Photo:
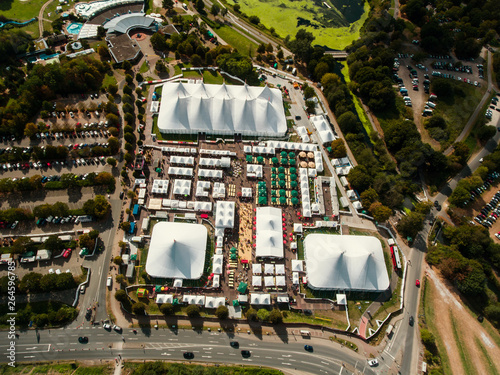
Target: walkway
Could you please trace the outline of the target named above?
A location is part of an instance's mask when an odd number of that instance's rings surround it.
[[[43,35],[44,28],[43,23],[44,20],[43,15],[47,6],[51,3],[52,3],[53,0],[49,0],[45,3],[44,3],[39,12],[38,18],[39,22],[39,36],[42,37]]]

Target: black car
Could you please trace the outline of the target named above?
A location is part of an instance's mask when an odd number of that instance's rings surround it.
[[[434,202],[434,206],[436,207],[439,206],[439,203],[436,199]]]
[[[239,348],[239,342],[235,341],[231,341],[230,344],[231,347],[235,348]]]
[[[313,352],[313,347],[310,345],[305,345],[304,348],[306,351]]]
[[[414,325],[414,317],[412,316],[410,316],[409,321],[409,325],[412,326]]]
[[[124,192],[123,191],[119,193],[121,194],[119,195],[120,199],[123,199],[124,195]]]
[[[184,352],[183,355],[185,359],[192,359],[194,358],[194,354],[191,352]]]
[[[89,340],[88,337],[79,337],[78,340],[80,343],[84,344],[88,343]]]
[[[246,350],[241,350],[241,355],[244,357],[250,357],[251,354],[250,351]]]

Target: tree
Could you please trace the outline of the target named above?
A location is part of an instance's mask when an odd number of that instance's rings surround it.
[[[222,7],[221,11],[221,15],[223,18],[227,15],[228,11],[228,10],[226,7]]]
[[[273,309],[270,313],[268,317],[269,321],[273,324],[278,324],[282,323],[283,319],[283,316],[280,310],[278,309]]]
[[[19,254],[33,250],[34,242],[28,237],[18,237],[14,242],[11,247],[11,251],[15,254]]]
[[[39,130],[38,128],[34,123],[30,122],[31,123],[27,123],[24,130],[24,135],[31,138],[32,137],[39,132]]]
[[[111,56],[108,50],[105,46],[99,46],[98,49],[98,53],[102,61],[109,61],[111,60]]]
[[[170,303],[165,303],[160,306],[160,312],[165,315],[167,316],[172,315],[174,315],[174,306]]]
[[[454,92],[453,86],[451,84],[447,79],[442,78],[438,78],[433,80],[431,85],[432,91],[435,94],[439,97],[443,97],[450,98],[453,96]]]
[[[414,212],[410,212],[408,215],[403,217],[396,226],[398,231],[400,232],[402,236],[406,237],[410,237],[414,240],[419,231],[423,229],[423,225],[424,215]]]
[[[459,164],[464,165],[465,165],[470,153],[470,149],[468,145],[464,142],[457,142],[453,145],[454,151],[453,156]]]
[[[189,305],[186,309],[186,313],[188,317],[192,318],[196,318],[200,316],[200,309],[198,305]]]
[[[205,14],[204,7],[205,9],[205,5],[203,0],[197,0],[195,6],[196,10],[201,14]]]
[[[314,97],[315,93],[314,88],[311,87],[307,85],[303,90],[303,94],[306,99],[306,100],[310,98]]]
[[[268,320],[270,312],[266,309],[259,309],[257,312],[257,316],[259,319],[259,320],[263,321],[263,322]]]
[[[332,157],[337,158],[341,158],[346,157],[347,153],[346,147],[343,139],[339,138],[331,142],[331,153]]]
[[[128,296],[125,290],[120,289],[115,292],[115,299],[119,301],[120,302],[124,303],[128,301]]]
[[[257,312],[254,308],[251,307],[247,310],[246,315],[247,319],[250,321],[256,321],[258,319]]]
[[[146,307],[144,303],[140,302],[137,302],[132,305],[132,312],[137,315],[145,315],[145,309]]]
[[[130,70],[132,66],[130,62],[131,61],[126,60],[122,62],[122,69],[126,70],[124,71],[128,71]]]
[[[109,157],[111,158],[107,158],[106,162],[113,167],[116,167],[117,165],[117,160],[115,158]]]
[[[361,130],[361,124],[357,117],[353,112],[349,111],[348,111],[340,115],[337,119],[337,121],[343,133],[353,133],[355,134],[360,132]]]
[[[121,223],[120,227],[123,231],[127,233],[130,232],[131,227],[131,223],[127,221],[125,221]]]
[[[257,25],[261,24],[260,23],[260,18],[257,16],[253,15],[249,17],[249,21],[254,24]]]
[[[117,256],[113,258],[113,262],[117,265],[119,266],[123,264],[123,260],[121,256]]]
[[[150,41],[152,46],[155,50],[162,51],[166,51],[168,48],[164,35],[157,32],[151,36]]]
[[[348,175],[348,180],[350,183],[352,188],[361,192],[369,188],[372,182],[372,177],[368,173],[366,168],[362,165],[358,165],[351,169]]]
[[[496,134],[496,130],[494,126],[483,126],[477,130],[476,135],[479,140],[484,143],[485,142],[490,139]]]
[[[218,307],[215,312],[215,315],[221,320],[227,319],[229,315],[229,312],[227,307],[223,305],[222,305]]]
[[[211,8],[210,13],[216,18],[220,11],[220,9],[219,5],[215,4],[217,3],[213,3]]]
[[[52,235],[47,238],[44,243],[44,247],[48,250],[53,251],[51,252],[57,253],[64,249],[64,244],[62,240],[56,235]]]
[[[387,221],[392,214],[392,210],[389,208],[383,205],[379,202],[374,202],[369,208],[369,210],[376,221],[380,223]]]
[[[26,292],[35,293],[41,291],[41,287],[40,284],[42,277],[43,276],[39,273],[34,272],[30,272],[25,275],[24,275],[19,284],[19,289],[23,292],[28,293]]]
[[[266,51],[267,53],[271,53],[275,50],[274,49],[271,43],[268,43],[266,46]]]
[[[302,28],[297,31],[294,41],[290,42],[290,46],[291,50],[298,59],[307,63],[309,62],[310,56],[313,49],[312,47],[312,43],[315,38],[311,33]]]
[[[197,54],[193,54],[190,60],[192,65],[196,67],[199,67],[203,65],[203,61],[201,57]]]
[[[257,48],[257,53],[261,53],[259,54],[265,53],[266,47],[262,42]]]
[[[167,14],[168,13],[172,11],[174,6],[174,2],[171,0],[162,0],[162,7],[167,10]]]
[[[121,285],[126,285],[127,281],[126,283],[126,277],[122,274],[117,274],[115,278],[116,282]]]

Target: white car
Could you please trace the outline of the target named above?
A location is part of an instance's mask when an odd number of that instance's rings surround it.
[[[113,328],[116,332],[120,333],[122,332],[122,328],[116,325],[114,325]]]
[[[106,323],[104,325],[103,323],[103,328],[109,331],[110,331],[112,327],[111,326],[110,324]]]
[[[374,367],[378,365],[378,360],[376,359],[372,359],[374,360],[369,360],[368,362],[369,366]]]

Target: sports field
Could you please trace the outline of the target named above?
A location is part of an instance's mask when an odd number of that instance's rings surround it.
[[[314,45],[319,45],[334,49],[343,49],[359,37],[359,31],[368,16],[369,4],[361,0],[329,0],[323,1],[317,0],[313,1],[299,0],[226,0],[232,5],[238,3],[242,12],[249,16],[254,15],[258,16],[262,24],[269,28],[273,27],[280,36],[284,38],[289,34],[292,40],[299,28],[304,28],[315,36]]]

